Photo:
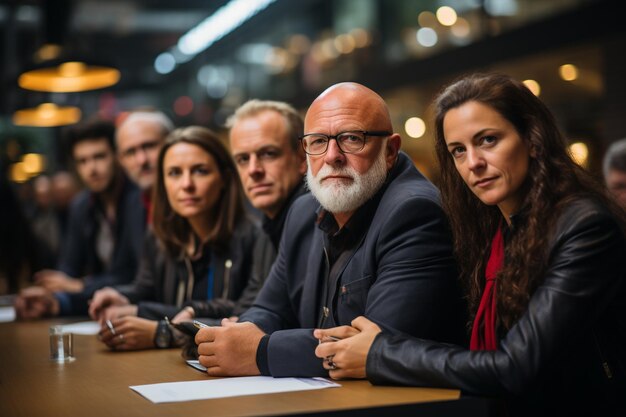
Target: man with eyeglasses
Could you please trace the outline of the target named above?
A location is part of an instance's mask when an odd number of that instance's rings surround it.
[[[144,204],[148,206],[153,185],[156,181],[157,171],[156,173],[158,155],[167,135],[173,130],[174,126],[170,119],[163,112],[142,110],[132,112],[121,122],[116,131],[116,139],[118,160],[131,180],[143,191]]]
[[[309,107],[301,140],[308,162],[307,183],[312,193],[299,198],[289,210],[277,259],[253,306],[241,316],[238,323],[223,322],[221,327],[201,329],[196,336],[200,363],[214,376],[258,375],[287,376],[328,376],[322,362],[313,355],[318,342],[313,336],[313,329],[347,325],[359,315],[364,315],[386,330],[403,332],[418,337],[458,343],[464,339],[464,309],[456,279],[456,269],[446,219],[440,205],[436,188],[418,172],[406,154],[400,152],[401,137],[394,133],[386,104],[378,94],[357,83],[340,83],[327,89]]]

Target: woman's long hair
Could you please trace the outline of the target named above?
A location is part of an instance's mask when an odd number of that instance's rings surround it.
[[[154,233],[169,254],[174,257],[181,257],[192,238],[193,232],[187,220],[176,213],[170,204],[166,194],[163,166],[165,153],[174,145],[180,143],[186,143],[198,146],[214,158],[218,166],[223,184],[222,193],[214,209],[210,215],[214,216],[212,229],[208,237],[207,242],[214,251],[221,252],[226,249],[237,225],[244,218],[243,197],[241,182],[231,157],[225,146],[211,130],[198,126],[192,126],[176,129],[168,135],[158,157],[158,166],[157,183],[153,193],[153,223]]]
[[[489,206],[481,202],[466,185],[456,169],[453,159],[447,148],[443,128],[444,119],[448,111],[471,101],[478,102],[495,110],[513,125],[531,153],[527,177],[522,187],[524,196],[520,206],[521,224],[514,224],[515,231],[506,246],[506,262],[498,276],[497,304],[499,327],[509,329],[526,310],[530,297],[540,282],[547,267],[549,238],[563,206],[577,196],[585,195],[599,199],[611,207],[615,207],[608,200],[600,183],[571,159],[564,139],[551,112],[524,84],[502,74],[474,74],[460,79],[443,89],[434,101],[436,151],[441,169],[441,189],[443,206],[449,217],[453,232],[455,249],[464,282],[467,288],[471,322],[477,309],[485,282],[485,269],[493,236],[503,217],[497,206]]]

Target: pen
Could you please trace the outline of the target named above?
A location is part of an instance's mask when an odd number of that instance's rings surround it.
[[[106,322],[105,322],[112,335],[116,335],[116,333],[115,329],[110,320],[106,320]]]
[[[203,323],[196,320],[193,320],[193,325],[199,329],[204,328],[206,328],[211,327]]]

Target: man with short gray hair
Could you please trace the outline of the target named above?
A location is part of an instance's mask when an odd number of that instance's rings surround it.
[[[288,208],[294,200],[305,192],[303,177],[306,171],[306,159],[298,139],[303,133],[303,119],[292,106],[283,102],[252,99],[245,103],[229,118],[227,125],[230,129],[230,150],[238,170],[246,196],[252,205],[263,214],[263,229],[270,237],[275,248],[277,250]]]

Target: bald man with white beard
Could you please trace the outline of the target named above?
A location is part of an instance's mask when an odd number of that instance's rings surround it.
[[[400,331],[418,337],[460,343],[464,340],[464,308],[457,283],[451,239],[436,188],[420,174],[406,154],[400,152],[401,137],[393,131],[387,106],[380,96],[365,86],[354,83],[340,83],[327,89],[310,105],[305,118],[304,134],[301,140],[308,162],[307,183],[312,193],[301,197],[290,207],[278,256],[264,286],[252,307],[242,315],[238,323],[223,322],[221,327],[201,329],[196,336],[200,362],[211,376],[268,375],[275,376],[329,376],[320,359],[313,354],[318,341],[313,337],[313,329],[347,325],[359,315],[364,315],[384,329]]]

